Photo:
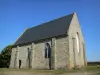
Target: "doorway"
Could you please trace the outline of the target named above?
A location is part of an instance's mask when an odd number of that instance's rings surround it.
[[[21,60],[19,60],[19,70],[21,67]]]

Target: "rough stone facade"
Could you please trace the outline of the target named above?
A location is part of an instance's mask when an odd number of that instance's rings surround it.
[[[83,36],[80,25],[79,24],[78,19],[76,14],[75,12],[71,23],[69,29],[68,33],[69,37],[68,35],[69,41],[69,49],[70,63],[70,67],[78,66],[82,66],[86,65],[86,59],[84,51],[85,51],[85,47],[84,49],[85,46],[82,45],[85,44]],[[77,50],[76,46],[77,48],[76,43],[76,34],[80,35],[79,36],[79,52],[78,54]]]
[[[49,63],[50,65],[51,63],[51,69],[59,69],[72,68],[78,66],[84,66],[86,65],[85,48],[85,44],[81,29],[78,21],[76,13],[74,13],[72,20],[69,27],[68,31],[65,32],[67,32],[66,35],[64,35],[53,37],[46,39],[40,41],[34,42],[30,44],[23,45],[12,48],[11,60],[10,64],[10,68],[19,68],[19,64],[19,60],[21,60],[21,66],[20,68],[25,68],[42,69],[50,69]],[[47,58],[45,58],[45,44],[47,41],[50,45],[51,49],[51,59]],[[79,51],[78,53],[76,44],[77,43],[76,38],[76,34],[79,35]],[[31,53],[30,56],[30,63],[29,61],[27,55],[28,57],[28,48],[29,48]]]
[[[56,39],[56,43],[55,48],[56,46],[55,53],[55,69],[66,68],[68,66],[69,60],[69,56],[68,51],[69,53],[68,49],[69,51],[68,42],[68,37],[59,37],[57,38]]]

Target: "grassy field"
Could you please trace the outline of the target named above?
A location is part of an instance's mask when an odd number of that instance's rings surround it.
[[[99,68],[96,66],[88,66],[83,68],[77,69],[79,68],[70,70],[67,69],[63,70],[40,70],[26,69],[10,69],[4,68],[0,68],[0,75],[67,75],[65,74],[70,75],[81,75],[79,74],[84,75],[100,75],[100,68]]]

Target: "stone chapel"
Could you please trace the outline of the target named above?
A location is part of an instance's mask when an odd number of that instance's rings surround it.
[[[17,39],[13,46],[11,55],[10,68],[24,68],[41,69],[63,69],[67,68],[70,69],[76,67],[80,67],[85,66],[87,65],[85,51],[85,43],[81,28],[79,23],[78,18],[76,13],[73,13],[66,16],[64,16],[42,24],[36,26],[25,30],[21,36]]]

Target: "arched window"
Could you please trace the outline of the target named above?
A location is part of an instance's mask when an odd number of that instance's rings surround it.
[[[79,34],[77,32],[76,37],[76,41],[77,47],[77,51],[79,54],[79,48],[80,50],[79,45]]]
[[[27,59],[29,69],[31,66],[31,57],[30,59],[31,55],[31,51],[30,48],[27,48]]]
[[[29,60],[30,58],[30,48],[27,48],[28,58]]]
[[[49,43],[45,43],[45,58],[51,58],[51,51],[50,44]]]

